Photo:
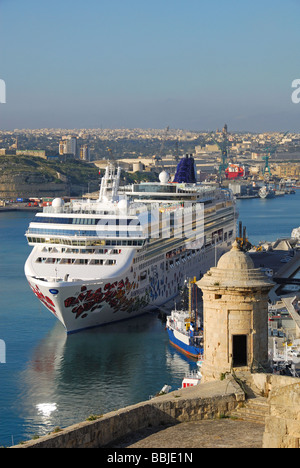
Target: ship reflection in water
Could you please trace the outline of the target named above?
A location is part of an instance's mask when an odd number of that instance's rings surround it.
[[[34,434],[44,435],[57,427],[62,428],[84,420],[92,414],[101,414],[149,399],[149,395],[155,395],[166,384],[171,386],[174,390],[180,387],[184,375],[195,368],[195,364],[170,346],[164,323],[154,314],[147,314],[131,321],[120,323],[67,336],[62,326],[58,323],[35,349],[26,369],[22,372],[19,381],[23,383],[20,392],[20,397],[16,403],[18,410],[24,420],[25,435],[28,439]]]

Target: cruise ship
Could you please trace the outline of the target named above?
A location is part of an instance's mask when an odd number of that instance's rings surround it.
[[[193,277],[199,279],[210,267],[215,265],[219,257],[229,249],[235,237],[236,221],[235,201],[230,191],[211,185],[197,183],[194,159],[188,155],[179,162],[174,180],[170,181],[167,171],[162,171],[157,182],[136,183],[129,186],[120,186],[121,170],[112,164],[108,165],[101,181],[98,200],[71,200],[68,204],[59,198],[53,200],[52,205],[38,212],[26,231],[27,241],[33,248],[25,264],[25,274],[33,292],[42,303],[63,325],[68,334],[82,330],[127,319],[161,307],[172,308],[176,297],[188,278]]]

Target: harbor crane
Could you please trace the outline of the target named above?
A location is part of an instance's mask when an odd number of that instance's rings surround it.
[[[229,146],[228,133],[228,128],[226,124],[225,124],[223,129],[222,132],[222,141],[220,142],[214,138],[213,133],[212,131],[209,135],[217,146],[218,146],[221,152],[221,163],[219,166],[219,173],[220,175],[227,169],[228,165]]]
[[[266,176],[267,171],[268,173],[269,178],[271,175],[271,169],[269,164],[269,160],[276,152],[278,147],[282,141],[286,136],[289,132],[290,131],[288,131],[284,133],[284,134],[276,144],[268,147],[263,150],[263,152],[266,154],[261,158],[265,161],[265,165],[263,169],[263,175]]]
[[[177,138],[175,145],[175,159],[176,167],[180,159],[179,152],[179,139]]]
[[[162,153],[167,137],[169,130],[169,126],[168,126],[165,131],[164,137],[163,137],[160,149],[158,154],[154,156],[155,162],[155,164],[160,165],[164,170],[164,166],[162,158]]]

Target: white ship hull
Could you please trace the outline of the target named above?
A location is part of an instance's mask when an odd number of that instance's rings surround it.
[[[173,308],[173,299],[178,295],[186,280],[191,277],[200,278],[230,246],[235,237],[236,217],[233,198],[230,192],[209,186],[196,185],[195,181],[170,183],[165,173],[160,174],[160,183],[143,183],[119,188],[120,170],[109,165],[102,180],[98,200],[75,200],[65,204],[62,199],[55,199],[50,207],[45,207],[43,213],[38,213],[30,224],[26,235],[28,242],[33,248],[26,262],[25,274],[32,290],[45,307],[59,319],[68,333],[127,319],[169,303]],[[190,176],[193,160],[184,158],[181,162],[186,175]]]
[[[44,306],[62,323],[68,333],[73,333],[78,331],[132,318],[170,303],[170,309],[174,304],[174,299],[188,277],[194,276],[198,278],[214,265],[216,260],[216,249],[210,246],[207,250],[203,250],[190,255],[184,261],[180,260],[174,263],[174,267],[166,271],[161,270],[157,263],[152,263],[147,272],[147,277],[143,280],[131,266],[118,277],[96,280],[89,280],[73,282],[63,281],[52,281],[38,280],[31,272],[31,261],[30,256],[25,266],[25,273],[31,289]],[[230,243],[225,242],[218,244],[218,257],[229,249]]]
[[[268,187],[262,187],[259,191],[258,193],[260,198],[265,199],[274,198],[275,196],[275,190],[267,188]]]

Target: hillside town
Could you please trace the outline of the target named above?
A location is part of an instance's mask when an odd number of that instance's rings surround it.
[[[270,133],[230,132],[226,124],[222,129],[201,132],[167,128],[161,129],[47,129],[0,131],[0,198],[3,204],[18,198],[82,195],[96,191],[99,184],[99,171],[104,170],[108,160],[118,165],[128,174],[136,174],[134,179],[152,180],[164,169],[173,177],[179,160],[186,154],[192,155],[195,161],[198,181],[221,183],[227,187],[229,183],[236,196],[254,196],[252,188],[255,181],[263,181],[267,178],[284,184],[289,183],[297,184],[300,176],[300,134],[286,132]],[[72,174],[64,170],[64,166],[70,168],[73,163]],[[76,171],[80,176],[79,180],[75,180]]]

